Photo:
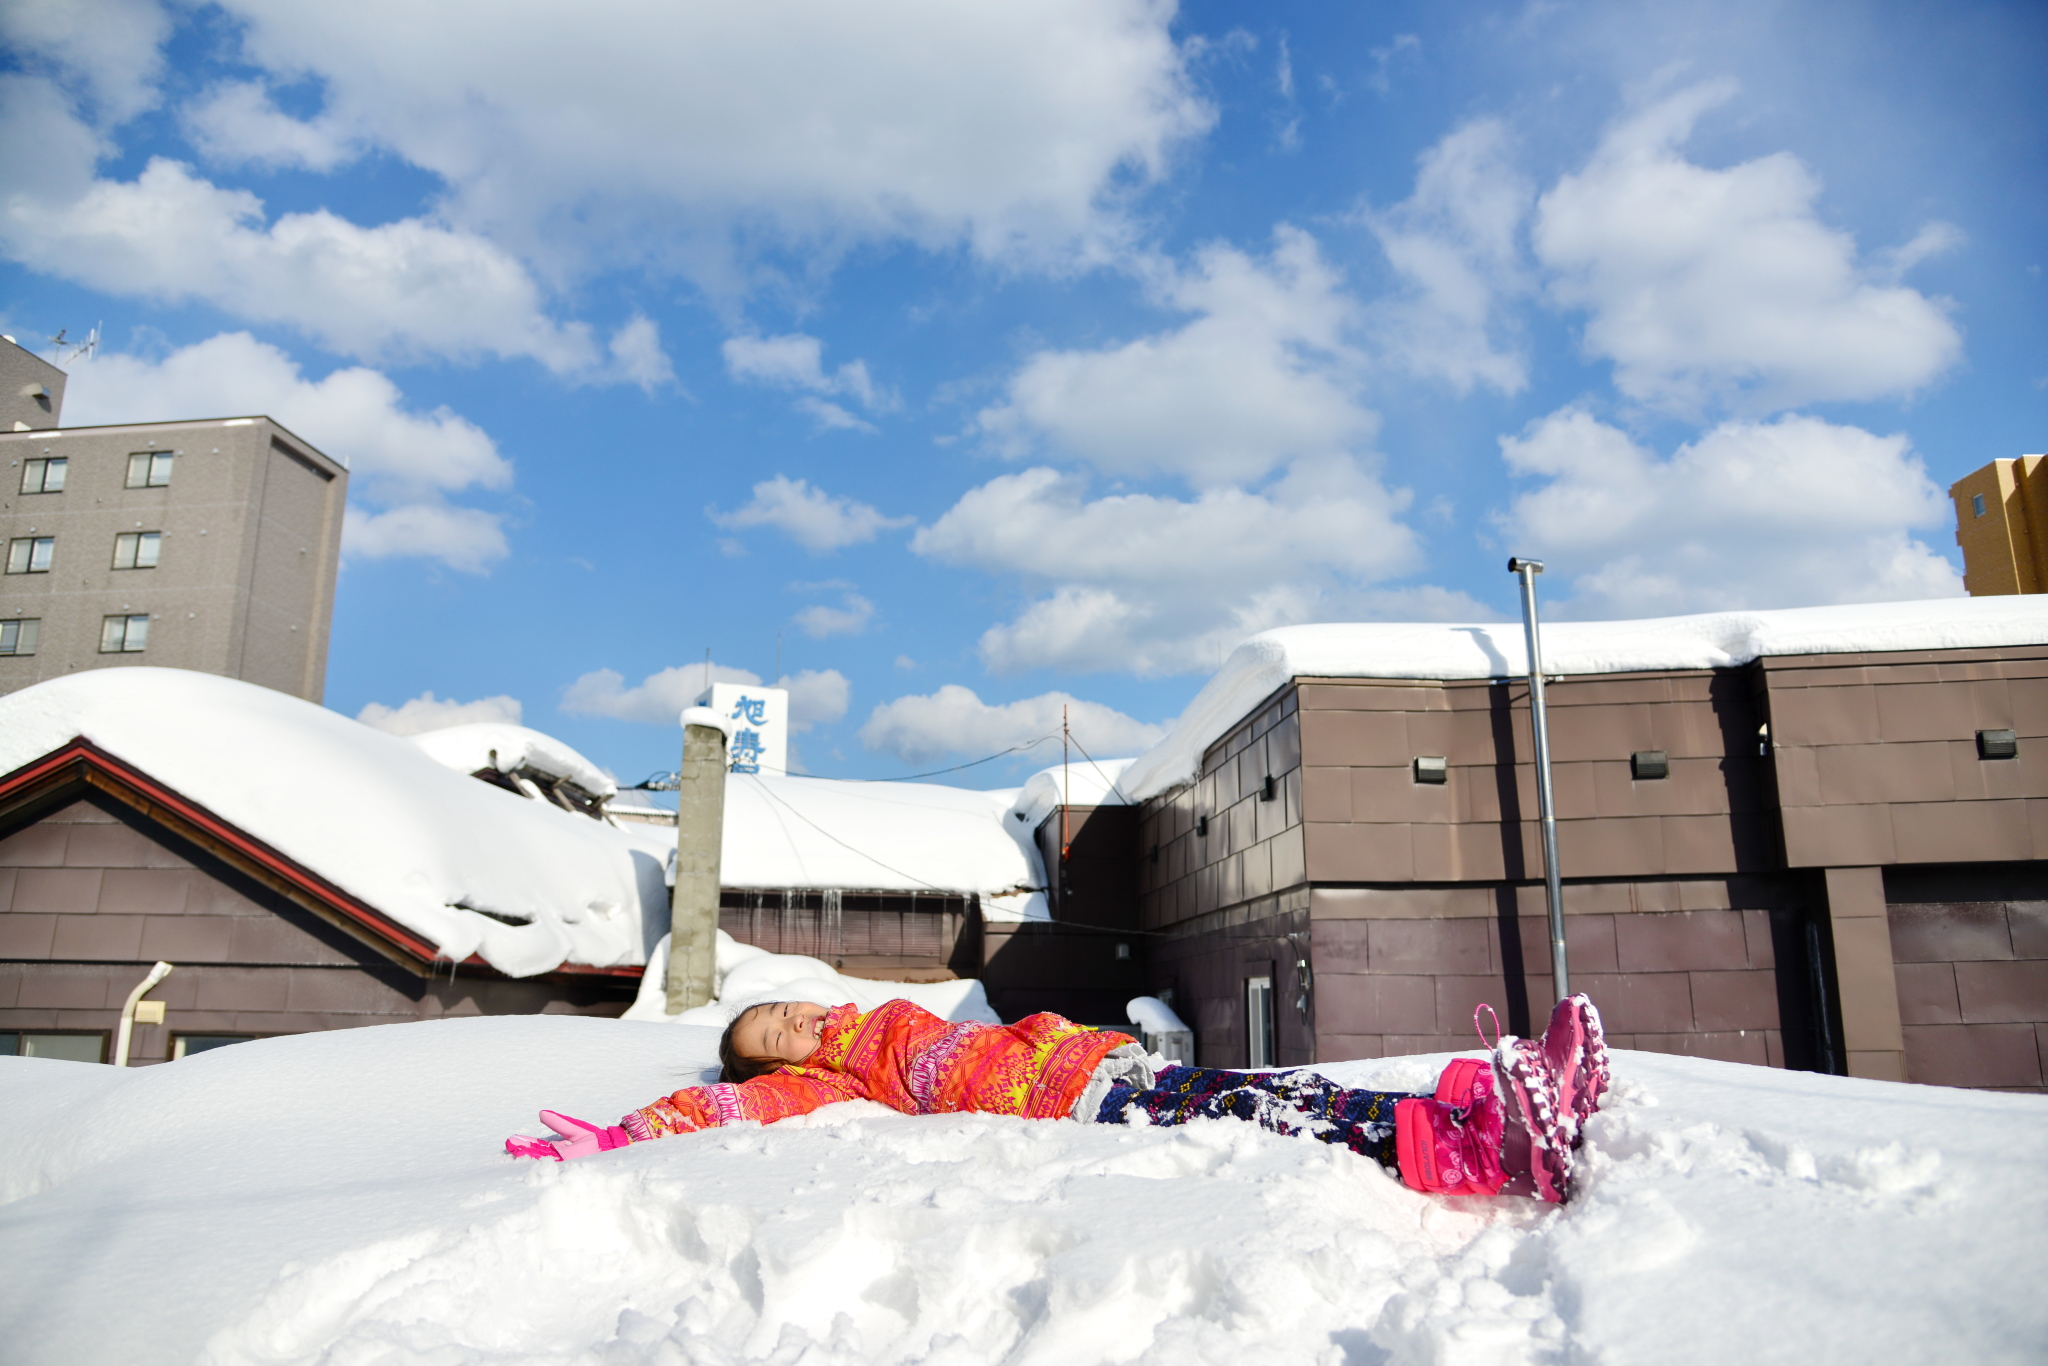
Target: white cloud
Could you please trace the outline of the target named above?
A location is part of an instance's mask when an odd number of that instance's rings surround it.
[[[449,699],[439,699],[429,690],[395,708],[374,702],[366,704],[358,713],[356,719],[371,727],[394,735],[411,736],[458,725],[478,723],[521,724],[523,708],[518,700],[508,695],[496,695],[465,703]]]
[[[1948,369],[1960,355],[1961,340],[1942,303],[1893,282],[1904,266],[1955,239],[1940,229],[1862,268],[1853,238],[1823,223],[1814,210],[1820,183],[1797,158],[1783,152],[1718,170],[1691,164],[1678,151],[1703,113],[1733,97],[1733,84],[1712,82],[1674,94],[1612,128],[1584,170],[1564,177],[1540,199],[1531,239],[1537,255],[1554,273],[1550,293],[1561,304],[1587,310],[1584,349],[1615,362],[1614,383],[1632,400],[1687,415],[1717,404],[1757,415],[1811,403],[1911,394]]]
[[[814,639],[835,635],[853,635],[863,632],[874,615],[874,606],[868,599],[849,592],[843,597],[843,606],[835,608],[820,603],[798,611],[792,618],[796,625]]]
[[[600,669],[583,674],[565,689],[560,709],[567,712],[672,726],[678,724],[681,711],[694,703],[709,681],[759,685],[763,679],[752,671],[714,664],[695,663],[664,668],[630,687],[616,670]],[[779,678],[775,686],[789,690],[791,730],[799,733],[843,718],[850,699],[850,683],[838,670],[806,670]]]
[[[159,96],[157,85],[163,66],[161,47],[172,31],[169,17],[155,0],[10,0],[0,7],[0,45],[56,68],[83,91],[101,124],[116,124],[155,106]]]
[[[707,508],[707,514],[717,526],[731,530],[770,525],[781,530],[813,554],[822,554],[873,539],[882,530],[908,525],[912,518],[889,518],[871,506],[845,497],[834,498],[805,481],[780,475],[754,485],[751,501],[728,514]]]
[[[435,558],[460,571],[481,574],[510,553],[499,519],[481,510],[430,503],[413,503],[375,512],[352,505],[345,510],[343,546],[345,556],[373,559],[401,557]]]
[[[1028,6],[959,5],[948,0],[881,0],[855,8],[820,0],[760,6],[625,0],[598,22],[563,23],[559,13],[462,0],[428,6],[365,0],[343,13],[285,0],[229,0],[226,9],[247,24],[241,56],[269,73],[317,76],[331,111],[370,142],[446,180],[451,218],[546,257],[552,236],[717,275],[735,236],[834,250],[862,240],[905,239],[936,248],[963,243],[988,260],[1068,259],[1124,237],[1116,186],[1160,177],[1178,146],[1207,129],[1214,115],[1195,94],[1169,31],[1174,9],[1155,0],[1050,0]],[[573,221],[585,230],[573,236],[552,229]]]
[[[886,411],[897,406],[894,395],[877,390],[864,361],[854,360],[829,373],[823,369],[821,340],[801,333],[770,337],[745,336],[728,339],[722,349],[729,374],[736,379],[807,392],[795,405],[815,418],[822,430],[878,431],[874,425],[822,395],[848,396],[870,411]]]
[[[1534,190],[1509,162],[1506,125],[1489,118],[1460,127],[1422,155],[1414,195],[1384,213],[1366,213],[1365,219],[1405,287],[1403,294],[1375,305],[1370,313],[1380,351],[1389,365],[1446,380],[1461,395],[1480,383],[1511,396],[1527,386],[1526,362],[1516,347],[1496,339],[1506,329],[1499,302],[1528,288],[1517,236]]]
[[[672,362],[661,347],[658,323],[637,314],[616,331],[607,345],[617,376],[649,392],[675,382]]]
[[[1219,487],[1186,501],[1146,494],[1118,494],[1090,499],[1085,480],[1042,467],[1000,477],[971,491],[912,541],[912,549],[930,558],[1056,585],[1014,622],[992,628],[980,639],[981,656],[991,669],[1006,671],[1045,665],[1082,669],[1121,669],[1149,675],[1215,666],[1222,650],[1256,630],[1316,616],[1328,594],[1405,573],[1418,558],[1414,535],[1396,519],[1407,495],[1391,493],[1355,460],[1301,461],[1264,491]]]
[[[835,723],[845,716],[850,702],[850,684],[848,679],[836,670],[804,670],[778,679],[776,686],[786,689],[790,695],[791,730],[799,732],[806,731],[818,725]]]
[[[1570,614],[1585,617],[1644,616],[1732,608],[1772,607],[1954,596],[1963,592],[1957,571],[1911,532],[1945,527],[1952,509],[1902,435],[1885,437],[1803,416],[1721,424],[1664,460],[1582,410],[1568,407],[1501,441],[1509,469],[1547,482],[1517,497],[1497,526],[1515,552],[1546,559],[1550,573],[1571,580]]]
[[[220,188],[177,161],[153,157],[134,181],[91,179],[91,163],[58,165],[55,156],[78,151],[78,139],[58,137],[46,145],[8,150],[1,172],[38,159],[46,161],[29,179],[12,179],[0,203],[0,251],[27,266],[103,292],[171,303],[202,302],[248,320],[291,327],[336,353],[372,357],[531,357],[561,374],[592,374],[599,364],[597,351],[584,324],[558,324],[546,316],[539,288],[519,260],[481,236],[416,218],[364,228],[323,209],[266,218],[262,201],[247,191]],[[49,92],[17,79],[0,92],[0,136],[11,142],[54,125]]]
[[[1088,752],[1102,758],[1140,753],[1165,736],[1165,726],[1141,722],[1104,705],[1056,691],[1006,704],[986,704],[968,687],[946,684],[933,694],[906,696],[876,707],[859,732],[863,745],[910,763],[926,763],[951,755],[985,755],[1048,737],[1056,743],[1060,733],[1063,707],[1074,736]]]
[[[328,172],[356,158],[361,149],[353,137],[331,117],[307,121],[294,118],[279,111],[263,83],[251,81],[226,81],[215,84],[183,109],[181,121],[187,137],[208,161],[225,166],[250,165]]]
[[[1177,329],[1104,350],[1039,352],[1010,380],[1004,401],[979,413],[976,423],[998,448],[1016,456],[1049,449],[1073,455],[1112,475],[1176,474],[1204,487],[1254,480],[1290,460],[1351,451],[1371,438],[1377,419],[1356,397],[1359,358],[1344,339],[1358,312],[1309,235],[1284,224],[1275,230],[1275,249],[1263,263],[1225,245],[1205,247],[1190,270],[1161,270],[1156,285],[1162,304],[1196,318]]]
[[[456,568],[477,573],[509,552],[497,517],[475,509],[447,506],[445,496],[472,487],[505,488],[513,474],[488,433],[443,405],[425,413],[408,410],[398,387],[382,372],[360,367],[337,369],[318,381],[307,380],[291,357],[245,333],[227,333],[153,359],[105,351],[72,362],[64,415],[72,426],[262,414],[273,417],[351,468],[350,495],[373,506],[350,508],[344,542],[347,554],[369,558],[411,554],[439,558]]]

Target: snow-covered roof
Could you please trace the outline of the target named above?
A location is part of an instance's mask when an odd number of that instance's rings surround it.
[[[793,776],[730,775],[726,790],[721,882],[731,888],[842,888],[994,894],[1044,886],[1043,875],[1026,824],[1008,818],[1013,791],[986,792],[917,783],[861,782]]]
[[[173,789],[461,960],[473,954],[514,977],[538,974],[569,964],[599,967],[638,965],[670,920],[661,860],[645,834],[625,831],[518,796],[449,769],[411,740],[385,734],[320,706],[260,686],[202,673],[147,667],[90,671],[42,683],[0,698],[0,773],[10,772],[80,737]]]
[[[559,781],[565,780],[592,796],[605,800],[615,795],[618,787],[611,777],[585,757],[562,742],[531,728],[504,723],[486,722],[453,726],[410,737],[412,742],[441,763],[467,776],[487,767],[510,776],[525,768]]]
[[[1072,762],[1047,768],[1033,775],[1017,793],[1011,808],[1012,819],[1017,819],[1024,830],[1034,830],[1061,805],[1079,806],[1124,805],[1131,801],[1119,780],[1135,759],[1126,758],[1097,761],[1079,758]]]
[[[1766,656],[1977,648],[2048,643],[2048,596],[2005,596],[1778,610],[1738,611],[1630,621],[1544,623],[1542,645],[1546,674],[1575,675],[1738,666]],[[1474,679],[1527,675],[1524,627],[1518,622],[1462,624],[1331,624],[1288,627],[1261,633],[1242,643],[1186,709],[1162,742],[1133,762],[1118,785],[1134,800],[1143,800],[1196,776],[1202,753],[1273,692],[1294,677],[1349,677],[1431,680]]]

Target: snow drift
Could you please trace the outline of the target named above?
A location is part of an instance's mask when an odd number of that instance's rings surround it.
[[[1609,1108],[1590,1125],[1582,1188],[1572,1206],[1421,1197],[1348,1152],[1219,1119],[1167,1130],[967,1116],[907,1117],[865,1104],[835,1105],[802,1120],[672,1138],[566,1165],[513,1161],[499,1147],[544,1106],[603,1121],[704,1076],[716,1038],[711,1029],[548,1016],[440,1021],[262,1040],[139,1071],[0,1057],[0,1337],[10,1361],[273,1366],[407,1361],[454,1366],[926,1363],[930,1365],[1307,1362],[1332,1366],[1544,1362],[2039,1362],[2048,1343],[2048,1304],[2035,1285],[2048,1238],[2048,1099],[1902,1086],[1623,1051]],[[1444,1059],[1411,1058],[1321,1067],[1348,1084],[1427,1087]]]

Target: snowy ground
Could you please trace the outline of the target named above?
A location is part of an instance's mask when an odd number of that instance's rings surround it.
[[[1352,1155],[1226,1121],[1163,1132],[967,1116],[912,1118],[853,1104],[790,1123],[671,1139],[568,1165],[515,1162],[498,1150],[542,1105],[605,1121],[695,1077],[716,1036],[692,1027],[530,1016],[411,1024],[256,1041],[137,1071],[0,1057],[0,1356],[22,1363],[778,1363],[1409,1362],[2039,1362],[2048,1358],[2048,1299],[2038,1288],[2048,1242],[2048,1100],[1825,1078],[1644,1054],[1620,1053],[1613,1104],[1591,1127],[1582,1193],[1570,1208],[1418,1197]],[[1440,1058],[1326,1066],[1350,1084],[1425,1085]]]

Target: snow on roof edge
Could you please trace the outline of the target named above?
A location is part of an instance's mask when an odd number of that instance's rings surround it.
[[[1739,611],[1626,621],[1544,623],[1542,633],[1545,673],[1570,675],[1736,667],[1766,656],[1977,648],[2048,643],[2048,596],[2005,596],[1807,608]],[[1296,677],[1349,677],[1428,680],[1496,678],[1527,674],[1524,628],[1516,623],[1367,623],[1294,626],[1258,633],[1238,647],[1177,720],[1167,737],[1132,763],[1118,784],[1137,802],[1194,779],[1202,754],[1274,692]]]

